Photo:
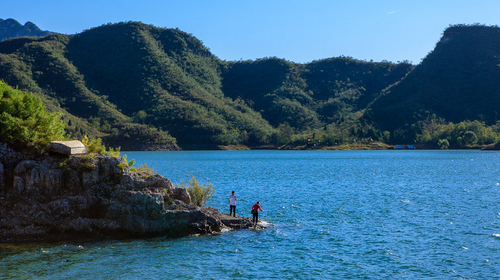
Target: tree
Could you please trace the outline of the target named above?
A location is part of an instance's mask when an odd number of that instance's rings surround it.
[[[468,131],[466,132],[465,132],[462,138],[465,145],[472,145],[477,143],[478,139],[476,135],[473,131]]]
[[[47,112],[43,103],[40,98],[29,93],[13,89],[4,83],[0,81],[0,141],[24,145],[40,152],[44,150],[51,141],[64,139],[66,123],[60,119],[63,114],[57,112],[51,113]]]
[[[280,124],[276,130],[271,136],[271,140],[273,144],[280,145],[284,145],[290,142],[294,133],[294,129],[287,124]]]
[[[449,148],[449,144],[450,145],[448,140],[446,139],[439,139],[437,144],[440,148],[441,149],[446,150]]]
[[[135,122],[144,124],[148,116],[146,112],[144,110],[140,110],[134,114],[133,118]]]

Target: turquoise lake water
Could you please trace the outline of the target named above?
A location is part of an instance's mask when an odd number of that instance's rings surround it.
[[[143,240],[131,240],[0,246],[0,279],[15,279],[262,279],[500,279],[500,152],[464,151],[185,151],[181,152],[126,152],[129,159],[136,159],[136,165],[147,163],[176,184],[189,180],[191,172],[201,183],[211,183],[216,190],[208,205],[228,214],[228,197],[234,189],[238,198],[237,215],[250,217],[250,207],[259,199],[264,210],[259,217],[274,226],[259,231],[239,230],[212,236],[191,236],[177,239],[159,238]]]

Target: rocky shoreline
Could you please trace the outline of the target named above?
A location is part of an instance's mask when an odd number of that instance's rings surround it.
[[[250,218],[239,217],[235,218],[221,213],[217,210],[209,207],[201,207],[191,204],[191,199],[186,189],[175,187],[169,180],[160,175],[151,175],[144,172],[131,172],[120,159],[106,156],[87,155],[66,157],[57,155],[30,156],[14,151],[4,144],[0,144],[0,243],[72,240],[76,238],[138,238],[159,236],[178,237],[193,234],[213,234],[233,229],[248,228],[252,225]]]

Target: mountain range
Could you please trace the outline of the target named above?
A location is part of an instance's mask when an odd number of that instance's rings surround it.
[[[158,28],[138,22],[123,22],[96,27],[75,35],[51,34],[44,37],[25,37],[0,41],[0,79],[10,85],[40,96],[49,110],[63,112],[69,136],[77,139],[86,135],[102,138],[109,145],[119,145],[126,149],[169,149],[178,145],[183,148],[208,148],[223,145],[243,145],[254,147],[269,145],[304,145],[309,140],[331,144],[376,140],[388,143],[402,142],[415,143],[430,119],[438,120],[442,123],[478,120],[486,126],[496,125],[500,100],[500,27],[458,25],[447,28],[436,46],[420,64],[363,61],[348,57],[329,58],[301,64],[273,57],[244,61],[223,61],[213,54],[196,37],[177,29]]]
[[[52,34],[48,31],[43,31],[39,28],[32,22],[27,22],[23,25],[17,21],[13,19],[5,19],[7,20],[0,19],[0,41],[11,38],[24,37],[24,36],[29,37],[42,37]]]

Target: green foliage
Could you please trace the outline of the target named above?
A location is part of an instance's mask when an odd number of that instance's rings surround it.
[[[191,197],[192,203],[196,204],[196,205],[200,206],[206,203],[208,199],[212,197],[214,193],[214,189],[210,183],[202,185],[203,184],[198,183],[198,182],[194,176],[194,175],[190,174],[191,178],[188,183],[184,181],[179,184],[178,187],[186,188]]]
[[[142,165],[135,167],[134,168],[135,160],[133,159],[129,161],[128,162],[127,156],[126,154],[121,157],[122,163],[119,163],[118,166],[119,168],[122,172],[127,169],[131,172],[134,172],[139,173],[140,176],[145,177],[149,177],[153,176],[158,173],[157,172],[154,166],[148,166],[146,163]]]
[[[128,164],[124,163],[119,163],[117,166],[120,170],[122,173],[128,168]]]
[[[500,28],[476,25],[468,26],[461,25],[448,28],[444,33],[442,39],[420,64],[401,81],[384,90],[380,96],[373,102],[365,115],[366,119],[378,124],[382,129],[393,131],[408,124],[414,124],[427,118],[433,114],[450,122],[458,123],[467,120],[476,120],[484,122],[488,125],[494,125],[499,118],[498,109],[500,105],[500,65],[497,60],[500,55]]]
[[[67,131],[74,137],[88,134],[107,143],[118,144],[129,149],[139,149],[153,145],[174,146],[178,142],[182,144],[245,145],[262,145],[277,140],[274,127],[286,123],[296,132],[319,129],[333,120],[340,121],[358,118],[357,113],[360,107],[353,104],[365,90],[355,90],[362,87],[369,90],[386,87],[394,79],[401,78],[412,67],[402,66],[403,71],[392,71],[395,65],[388,63],[378,64],[363,62],[348,58],[340,58],[315,62],[306,66],[275,58],[266,58],[255,61],[223,62],[213,56],[199,40],[179,30],[157,28],[137,22],[126,22],[101,26],[73,36],[57,35],[35,40],[0,43],[0,73],[0,77],[24,88],[30,88],[46,98],[46,103],[53,102],[55,107],[63,106],[71,117]],[[331,92],[323,91],[334,85],[338,85],[335,99],[342,107],[333,111],[322,104]],[[342,71],[343,64],[349,64],[352,70],[346,77],[324,76],[324,71]],[[375,73],[367,85],[361,76],[371,71]],[[346,78],[351,79],[347,84],[342,81]],[[1,73],[11,73],[5,77]]]
[[[445,150],[449,148],[449,141],[446,139],[439,139],[437,145],[441,148],[439,149],[443,149]]]
[[[94,153],[106,153],[103,145],[118,145],[129,150],[145,149],[151,147],[174,148],[178,145],[202,144],[212,148],[218,145],[306,145],[309,138],[316,144],[328,145],[378,141],[395,144],[418,144],[430,147],[442,147],[447,139],[450,148],[472,147],[498,140],[497,120],[500,103],[500,69],[498,62],[500,46],[500,28],[480,26],[454,26],[447,29],[436,47],[421,64],[415,67],[406,61],[399,63],[362,61],[347,57],[324,59],[305,64],[299,64],[274,57],[248,61],[225,62],[217,58],[196,38],[177,29],[158,28],[138,22],[125,22],[105,25],[71,36],[58,34],[42,38],[20,38],[0,42],[0,79],[34,93],[42,102],[22,101],[34,109],[43,103],[51,112],[63,112],[67,135],[77,139],[87,135],[96,140],[87,144]],[[22,139],[31,146],[43,147],[48,139],[62,136],[61,129],[56,127],[57,116],[24,119],[2,113],[0,121],[9,124],[0,128],[4,142]],[[35,121],[44,126],[53,126],[53,134],[48,128],[38,131],[19,127],[31,127]],[[428,123],[429,119],[443,120],[433,124]],[[45,132],[58,136],[44,137]],[[120,154],[110,150],[118,158]]]
[[[233,132],[246,130],[249,134],[249,139],[261,141],[272,129],[259,115],[242,105],[225,98],[221,90],[221,78],[219,73],[222,62],[215,57],[195,38],[178,30],[157,28],[139,23],[129,22],[103,26],[89,30],[72,38],[67,47],[69,57],[85,77],[99,85],[99,91],[104,92],[110,101],[125,113],[134,116],[131,120],[149,127],[153,126],[161,131],[168,131],[183,143],[197,143],[201,142],[213,144],[238,143],[243,140]],[[127,136],[134,136],[128,131],[120,130],[113,140],[128,142],[143,143],[147,141],[134,141]],[[169,136],[161,140],[163,145],[175,144],[176,140]]]
[[[12,88],[0,81],[0,141],[6,142],[19,145],[24,145],[28,147],[41,152],[52,141],[64,139],[64,132],[65,124],[61,119],[61,113],[50,113],[46,111],[45,107],[40,98],[30,93],[20,91]]]
[[[132,171],[131,169],[135,163],[135,160],[133,159],[129,161],[128,162],[127,156],[126,154],[122,156],[121,159],[123,162],[118,164],[119,169],[123,172],[126,169],[128,169]]]
[[[82,144],[86,147],[88,153],[94,153],[102,155],[105,155],[106,151],[106,147],[102,144],[102,139],[98,138],[96,138],[89,140],[89,138],[85,135],[83,139],[81,140]]]
[[[498,125],[492,126],[487,126],[484,122],[476,121],[464,121],[457,124],[451,123],[446,123],[441,119],[429,119],[424,122],[420,122],[421,132],[417,137],[416,143],[429,147],[432,147],[436,145],[440,148],[444,145],[451,148],[460,148],[477,144],[480,145],[485,145],[495,143],[500,139],[500,129]]]
[[[387,62],[376,63],[356,60],[349,57],[334,58],[315,61],[307,65],[307,71],[304,76],[310,88],[314,93],[314,97],[320,100],[335,100],[343,104],[343,107],[347,106],[355,110],[364,108],[385,88],[401,80],[407,73],[413,69],[412,65],[406,62],[396,64]]]
[[[134,121],[138,123],[142,123],[146,122],[146,121],[148,117],[147,113],[143,110],[139,110],[139,111],[135,113],[133,117]]]
[[[110,147],[108,151],[106,151],[106,147],[102,144],[102,140],[99,138],[89,140],[85,135],[81,142],[86,146],[88,153],[88,157],[94,158],[96,153],[97,154],[109,156],[115,158],[120,158],[120,147],[114,148]],[[123,172],[126,168],[132,172],[139,172],[143,176],[148,177],[152,176],[157,173],[154,167],[150,167],[146,164],[136,167],[132,167],[135,163],[134,159],[128,161],[126,154],[121,157],[122,163],[118,163],[118,168]],[[87,163],[84,161],[82,161],[83,166],[87,166],[86,169],[92,170],[92,163]]]
[[[286,123],[297,131],[304,131],[324,126],[334,122],[343,122],[348,119],[360,118],[359,112],[365,108],[381,90],[404,77],[414,67],[407,63],[398,64],[365,62],[343,57],[315,61],[304,66],[276,58],[267,58],[254,61],[243,61],[230,63],[223,73],[223,87],[224,93],[233,98],[241,98],[255,110],[261,112],[262,116],[274,126]]]
[[[271,136],[271,143],[279,146],[287,144],[291,142],[292,141],[292,137],[294,134],[294,129],[288,125],[286,124],[280,124],[276,130]]]
[[[156,145],[171,146],[176,146],[176,139],[166,132],[156,128],[142,124],[124,123],[115,125],[115,132],[103,138],[106,143],[115,145],[118,143],[130,150],[140,149],[144,147]]]
[[[116,149],[112,147],[110,147],[109,150],[104,153],[104,154],[113,158],[119,158],[120,156],[120,152],[121,148],[119,147],[116,148]]]
[[[158,173],[157,172],[154,166],[148,166],[146,163],[137,167],[132,167],[133,163],[134,165],[134,160],[133,160],[129,162],[130,171],[133,172],[138,172],[141,176],[145,177],[149,177],[153,176]]]
[[[476,135],[473,131],[466,131],[463,135],[462,140],[463,138],[463,143],[466,145],[472,145],[477,143],[478,139]]]

